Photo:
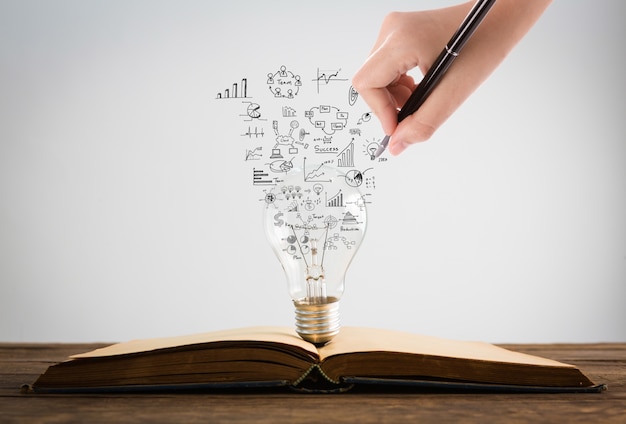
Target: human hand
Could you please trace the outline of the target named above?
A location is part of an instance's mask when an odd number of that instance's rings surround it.
[[[530,28],[549,4],[551,0],[534,0],[530,2],[515,0],[499,0],[494,6],[465,48],[421,108],[398,124],[397,111],[406,101],[416,86],[415,81],[406,73],[417,67],[425,74],[473,5],[474,1],[443,9],[412,12],[394,12],[386,16],[370,55],[359,71],[353,77],[352,84],[379,119],[385,133],[391,136],[388,148],[396,156],[406,149],[409,145],[429,139],[436,131],[489,75]]]

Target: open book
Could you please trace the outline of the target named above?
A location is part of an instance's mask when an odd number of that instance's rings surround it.
[[[540,392],[565,391],[599,392],[604,386],[594,384],[576,367],[548,359],[511,351],[488,343],[456,341],[378,329],[346,327],[327,345],[319,348],[303,340],[290,328],[276,327],[254,327],[179,337],[138,340],[116,344],[89,352],[72,356],[66,361],[49,367],[33,385],[34,392],[137,391],[191,389],[211,389],[288,386],[303,391],[344,391],[356,384],[403,385],[440,388]]]

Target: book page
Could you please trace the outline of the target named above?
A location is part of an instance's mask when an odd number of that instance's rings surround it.
[[[70,359],[89,358],[137,353],[169,348],[214,342],[229,341],[249,341],[272,342],[299,347],[317,356],[317,350],[314,345],[301,339],[291,327],[250,327],[182,336],[134,340],[120,343],[81,354],[72,355]]]
[[[369,328],[347,327],[342,327],[339,334],[328,344],[318,349],[322,360],[334,355],[358,352],[395,352],[457,358],[486,361],[547,366],[576,368],[575,367],[552,360],[522,353],[511,351],[488,343],[480,342],[457,341],[396,331]]]

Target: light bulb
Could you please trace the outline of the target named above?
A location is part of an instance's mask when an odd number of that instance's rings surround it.
[[[285,272],[291,297],[295,305],[296,319],[296,331],[303,339],[319,345],[329,342],[340,331],[339,303],[344,291],[345,274],[364,237],[367,221],[365,200],[357,188],[363,183],[361,173],[355,170],[344,172],[327,164],[322,164],[309,170],[294,168],[289,171],[284,180],[265,195],[264,226],[266,235]]]

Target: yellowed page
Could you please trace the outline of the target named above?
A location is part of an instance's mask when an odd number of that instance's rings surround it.
[[[322,359],[338,354],[357,352],[390,351],[404,353],[429,355],[487,361],[548,366],[568,367],[575,368],[575,367],[552,360],[508,350],[488,343],[480,342],[457,341],[402,332],[378,329],[351,327],[342,327],[339,334],[328,344],[318,350]]]
[[[143,352],[167,348],[221,341],[257,341],[281,343],[299,347],[317,355],[315,346],[301,339],[291,327],[250,327],[246,328],[218,331],[191,335],[161,338],[143,339],[119,343],[85,353],[73,355],[71,359],[100,357]]]

